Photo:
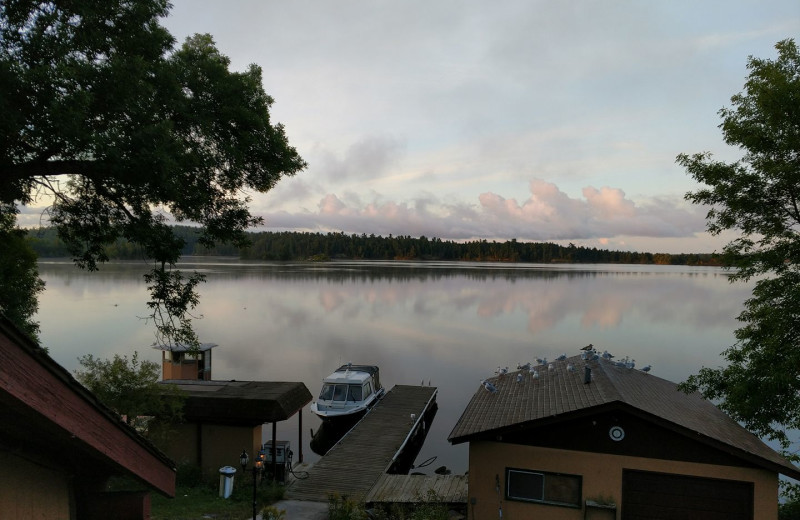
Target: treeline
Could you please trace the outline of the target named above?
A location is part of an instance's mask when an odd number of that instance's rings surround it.
[[[198,242],[199,234],[196,228],[176,225],[174,232],[184,240],[183,255],[206,256],[235,256],[243,259],[272,261],[379,260],[429,260],[452,261],[551,263],[607,263],[685,265],[720,265],[718,259],[709,254],[682,254],[646,253],[579,247],[571,244],[567,246],[544,242],[520,242],[515,239],[502,242],[484,240],[457,242],[435,238],[390,235],[386,237],[366,234],[287,232],[251,232],[251,247],[240,249],[225,243],[212,249],[205,248]],[[53,229],[29,230],[29,241],[40,257],[64,257],[70,255]],[[144,257],[138,247],[124,240],[119,240],[105,249],[110,259],[138,259]]]

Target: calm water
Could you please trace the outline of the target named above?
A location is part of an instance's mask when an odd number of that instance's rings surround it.
[[[200,287],[201,298],[196,325],[201,341],[219,343],[213,354],[214,379],[303,381],[315,397],[323,377],[344,362],[380,365],[382,380],[387,389],[396,384],[431,384],[439,388],[439,409],[418,463],[434,455],[438,459],[427,470],[444,464],[458,473],[467,470],[467,445],[452,446],[445,440],[482,378],[492,375],[499,365],[512,367],[543,356],[574,355],[587,343],[636,360],[637,366],[653,364],[653,374],[678,382],[702,367],[721,365],[719,353],[734,342],[735,319],[752,288],[742,283],[730,285],[725,272],[717,268],[601,265],[557,266],[507,264],[334,262],[321,264],[248,263],[226,260],[186,261],[181,268],[205,272],[208,281]],[[160,363],[160,353],[152,349],[152,326],[138,317],[146,315],[147,292],[142,276],[147,264],[117,263],[104,266],[100,272],[86,273],[65,262],[40,262],[40,274],[48,285],[40,301],[41,338],[51,355],[69,371],[78,368],[77,358],[85,354],[106,357],[138,351],[142,357]],[[316,428],[319,422],[306,408],[303,418],[306,460],[317,458],[308,448],[308,428]],[[297,422],[295,418],[279,426],[279,438],[297,442]],[[231,446],[234,461],[241,447]]]

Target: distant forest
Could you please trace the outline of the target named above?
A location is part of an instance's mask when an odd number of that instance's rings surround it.
[[[178,225],[173,229],[184,241],[183,255],[204,256],[228,256],[251,260],[280,261],[377,260],[420,260],[496,262],[557,263],[600,263],[690,265],[720,265],[719,260],[711,254],[674,254],[619,251],[573,246],[565,246],[544,242],[520,242],[514,239],[503,242],[481,240],[465,242],[457,242],[435,238],[390,235],[386,237],[364,234],[289,232],[250,232],[251,246],[243,250],[226,243],[209,250],[198,243],[199,234],[196,228]],[[28,231],[29,242],[40,257],[70,257],[69,253],[52,227]],[[110,259],[139,259],[143,257],[138,247],[124,240],[119,240],[105,249]]]

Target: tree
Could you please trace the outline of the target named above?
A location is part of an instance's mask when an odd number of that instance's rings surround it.
[[[4,252],[0,259],[0,310],[9,319],[34,339],[38,338],[39,326],[33,318],[38,308],[37,296],[44,288],[44,282],[38,277],[38,268],[36,255],[27,244],[24,231],[14,227],[15,208],[7,207],[0,210],[0,251]]]
[[[705,397],[718,401],[722,409],[760,436],[780,441],[785,449],[791,445],[787,430],[800,428],[800,55],[794,41],[790,39],[777,43],[778,58],[773,60],[750,57],[748,63],[749,74],[742,92],[731,97],[732,107],[721,109],[721,128],[725,142],[743,150],[743,157],[736,162],[728,163],[713,160],[711,154],[680,155],[677,160],[697,181],[707,186],[685,195],[692,203],[710,205],[706,226],[713,235],[729,229],[741,234],[725,246],[722,255],[728,264],[736,267],[731,274],[732,281],[756,279],[754,290],[738,320],[744,325],[735,331],[736,343],[722,353],[728,365],[720,368],[703,368],[682,385],[686,391],[699,390]]]
[[[55,0],[51,1],[7,0],[0,4],[0,208],[7,218],[10,209],[46,196],[53,199],[47,213],[78,266],[92,270],[108,259],[104,247],[122,237],[141,246],[144,256],[154,262],[148,283],[153,295],[150,304],[159,344],[196,343],[189,312],[197,300],[195,288],[203,277],[196,274],[186,280],[176,268],[183,242],[167,224],[167,212],[176,220],[200,224],[200,245],[210,247],[219,242],[246,244],[246,229],[262,221],[249,213],[247,193],[268,191],[285,175],[293,175],[306,165],[287,140],[282,124],[271,124],[269,109],[274,100],[263,91],[261,69],[253,64],[244,72],[229,71],[230,60],[217,50],[210,35],[194,35],[177,49],[173,37],[157,21],[168,14],[168,0]]]
[[[76,378],[102,402],[121,416],[127,423],[152,439],[154,432],[162,432],[157,428],[153,428],[152,417],[159,424],[171,424],[181,419],[185,399],[183,393],[174,385],[163,385],[158,383],[160,376],[160,367],[156,362],[139,360],[137,351],[130,357],[117,355],[111,360],[96,358],[90,354],[78,358],[82,369],[75,372]]]

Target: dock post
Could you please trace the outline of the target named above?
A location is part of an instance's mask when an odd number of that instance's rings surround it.
[[[302,418],[303,412],[302,407],[299,411],[298,439],[298,462],[303,464],[303,439],[302,430],[303,432],[302,423]]]
[[[273,421],[272,424],[272,445],[271,449],[272,465],[272,482],[275,483],[277,479],[276,471],[277,467],[277,452],[276,429],[276,425],[277,423]],[[284,454],[285,457],[288,454]]]

